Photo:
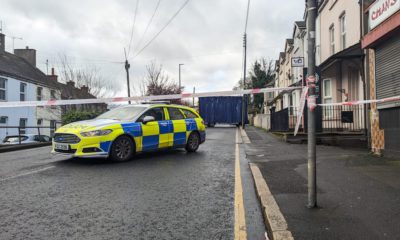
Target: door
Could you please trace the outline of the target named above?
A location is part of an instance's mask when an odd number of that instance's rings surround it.
[[[157,108],[152,108],[145,112],[137,121],[141,123],[142,133],[142,151],[154,150],[168,145],[168,137],[160,137],[160,133],[162,133],[165,128],[168,128],[168,124],[165,124],[165,118],[164,109],[161,107],[155,107]],[[155,121],[148,122],[144,124],[143,119],[147,116],[151,116],[155,118]]]
[[[185,118],[183,114],[178,108],[172,107],[168,107],[168,112],[169,118],[172,122],[172,131],[173,133],[169,140],[171,145],[176,147],[179,146],[184,146],[186,143],[186,125]]]

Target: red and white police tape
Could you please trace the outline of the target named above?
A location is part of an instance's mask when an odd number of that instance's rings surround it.
[[[0,102],[0,108],[23,107],[50,106],[70,105],[79,104],[107,103],[112,103],[134,101],[166,100],[187,98],[200,97],[223,96],[229,96],[246,94],[250,94],[265,93],[277,91],[292,90],[301,89],[301,87],[279,87],[277,88],[271,88],[251,89],[243,90],[221,91],[214,92],[194,93],[186,93],[170,95],[144,96],[123,97],[105,98],[82,99],[62,100],[33,101],[20,101]]]

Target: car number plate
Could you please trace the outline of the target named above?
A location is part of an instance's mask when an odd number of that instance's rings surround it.
[[[69,145],[67,144],[55,144],[55,149],[58,150],[69,150]]]

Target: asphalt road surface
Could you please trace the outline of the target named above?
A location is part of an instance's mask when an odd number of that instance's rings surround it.
[[[67,159],[63,157],[51,157],[50,147],[46,147],[5,153],[0,153],[0,239],[220,239],[234,239],[235,209],[235,141],[236,127],[207,128],[207,141],[200,146],[198,153],[189,154],[182,150],[173,150],[137,155],[133,161],[121,163],[112,163],[102,159]],[[263,239],[264,230],[261,216],[245,160],[241,152],[241,167],[248,239]]]

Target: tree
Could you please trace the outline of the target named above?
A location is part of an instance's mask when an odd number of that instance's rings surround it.
[[[249,76],[247,77],[244,85],[244,89],[260,88],[264,88],[268,84],[275,80],[275,74],[272,61],[268,61],[264,58],[260,58],[262,59],[257,60],[253,63],[249,72]],[[252,111],[260,112],[263,106],[264,100],[264,94],[255,94],[252,101],[251,105]],[[233,89],[243,89],[243,82],[241,79]]]
[[[64,54],[59,54],[60,66],[59,68],[61,81],[66,82],[71,81],[75,82],[75,86],[80,87],[84,86],[88,87],[89,93],[99,98],[104,97],[107,95],[113,95],[117,90],[115,86],[110,82],[105,80],[103,76],[100,75],[100,69],[94,65],[90,66],[90,65],[82,68],[78,68],[74,67],[73,61]]]
[[[162,70],[162,64],[158,65],[155,61],[152,61],[149,65],[145,66],[147,71],[144,82],[145,89],[142,89],[142,94],[144,91],[145,95],[163,95],[176,94],[180,94],[182,91],[176,83],[170,80],[168,75]]]
[[[62,116],[62,121],[63,125],[73,122],[84,120],[92,119],[99,115],[98,113],[85,111],[70,111],[68,112]]]

